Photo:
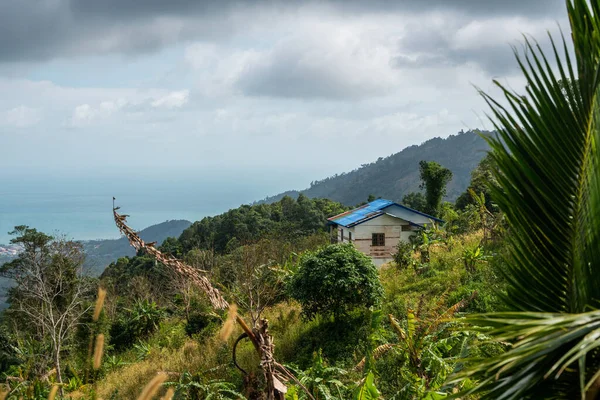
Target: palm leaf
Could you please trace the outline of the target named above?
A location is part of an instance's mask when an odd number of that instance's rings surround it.
[[[502,313],[468,318],[474,324],[492,326],[495,339],[513,343],[512,349],[500,356],[477,362],[460,373],[455,379],[477,378],[480,384],[470,392],[483,394],[483,398],[517,399],[528,398],[585,398],[595,394],[596,371],[600,368],[598,312],[586,313],[600,305],[600,145],[598,93],[600,52],[600,1],[568,0],[567,7],[570,18],[575,59],[570,55],[564,36],[560,52],[551,36],[552,58],[547,57],[535,41],[525,38],[524,55],[514,50],[527,84],[525,97],[496,83],[504,94],[506,106],[482,92],[490,108],[498,136],[489,139],[499,187],[491,186],[493,199],[505,214],[509,227],[508,241],[510,252],[505,273],[508,284],[506,303],[518,313]]]

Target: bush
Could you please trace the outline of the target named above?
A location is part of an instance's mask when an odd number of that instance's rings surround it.
[[[402,240],[398,242],[396,248],[396,252],[393,256],[395,262],[399,268],[404,269],[408,268],[412,263],[412,259],[413,247],[411,243]]]
[[[185,326],[185,331],[188,336],[192,336],[196,334],[200,333],[207,329],[208,329],[208,334],[212,333],[218,329],[221,324],[221,320],[216,316],[212,314],[194,312],[189,317]]]
[[[383,296],[383,288],[379,280],[378,271],[369,258],[360,252],[350,243],[329,245],[315,252],[307,252],[301,257],[297,273],[291,278],[288,287],[289,294],[302,305],[304,315],[310,319],[314,318],[316,314],[339,316],[358,307],[368,307],[378,304]]]
[[[144,339],[157,329],[160,323],[165,316],[165,312],[154,302],[143,300],[135,303],[132,309],[126,310],[126,314],[121,316],[111,327],[110,331],[111,343],[118,349],[122,349],[130,346],[140,339]]]

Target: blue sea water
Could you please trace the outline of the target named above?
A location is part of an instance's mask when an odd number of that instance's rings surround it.
[[[213,172],[203,174],[168,172],[158,176],[116,174],[108,175],[95,175],[91,173],[32,173],[17,175],[0,176],[0,244],[7,244],[11,237],[8,233],[17,225],[28,225],[44,232],[79,240],[117,238],[119,233],[112,220],[112,196],[116,197],[121,213],[129,214],[128,223],[135,229],[141,229],[163,221],[177,219],[198,220],[205,216],[217,214],[240,205],[252,202],[300,184],[299,180],[290,179],[283,174],[267,174],[254,171],[237,172]]]

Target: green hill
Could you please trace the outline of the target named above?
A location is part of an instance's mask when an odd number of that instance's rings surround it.
[[[405,194],[419,190],[419,160],[436,161],[453,172],[453,178],[447,188],[447,200],[454,200],[467,189],[470,179],[470,174],[489,149],[485,140],[475,132],[470,131],[450,136],[446,139],[438,138],[431,139],[419,145],[410,146],[399,152],[371,163],[363,165],[357,169],[313,182],[309,188],[300,191],[292,190],[264,199],[260,203],[271,203],[279,200],[285,195],[296,197],[300,192],[311,198],[327,198],[348,205],[354,205],[364,201],[371,194],[395,201],[400,201]],[[485,134],[492,134],[489,132],[481,132]]]

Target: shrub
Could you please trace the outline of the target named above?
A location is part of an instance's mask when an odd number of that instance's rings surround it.
[[[216,316],[212,314],[204,313],[194,312],[189,317],[185,326],[185,331],[188,336],[192,336],[199,333],[203,332],[208,329],[208,334],[210,334],[217,330],[220,325],[221,320]]]
[[[111,327],[110,331],[111,343],[118,349],[122,349],[130,346],[140,339],[146,338],[150,334],[155,331],[161,321],[165,316],[164,311],[158,307],[157,303],[144,300],[142,301],[137,301],[132,308],[126,310],[126,314],[121,316]]]
[[[413,247],[411,243],[402,240],[398,242],[396,248],[396,252],[393,256],[395,262],[399,268],[404,269],[408,268],[412,263],[412,259]]]
[[[310,319],[314,318],[316,314],[339,316],[358,307],[368,307],[378,304],[383,295],[383,289],[378,276],[378,271],[369,258],[357,250],[351,243],[329,245],[315,252],[307,252],[301,257],[297,273],[290,280],[288,288],[290,296],[298,300],[302,306],[304,315]]]

